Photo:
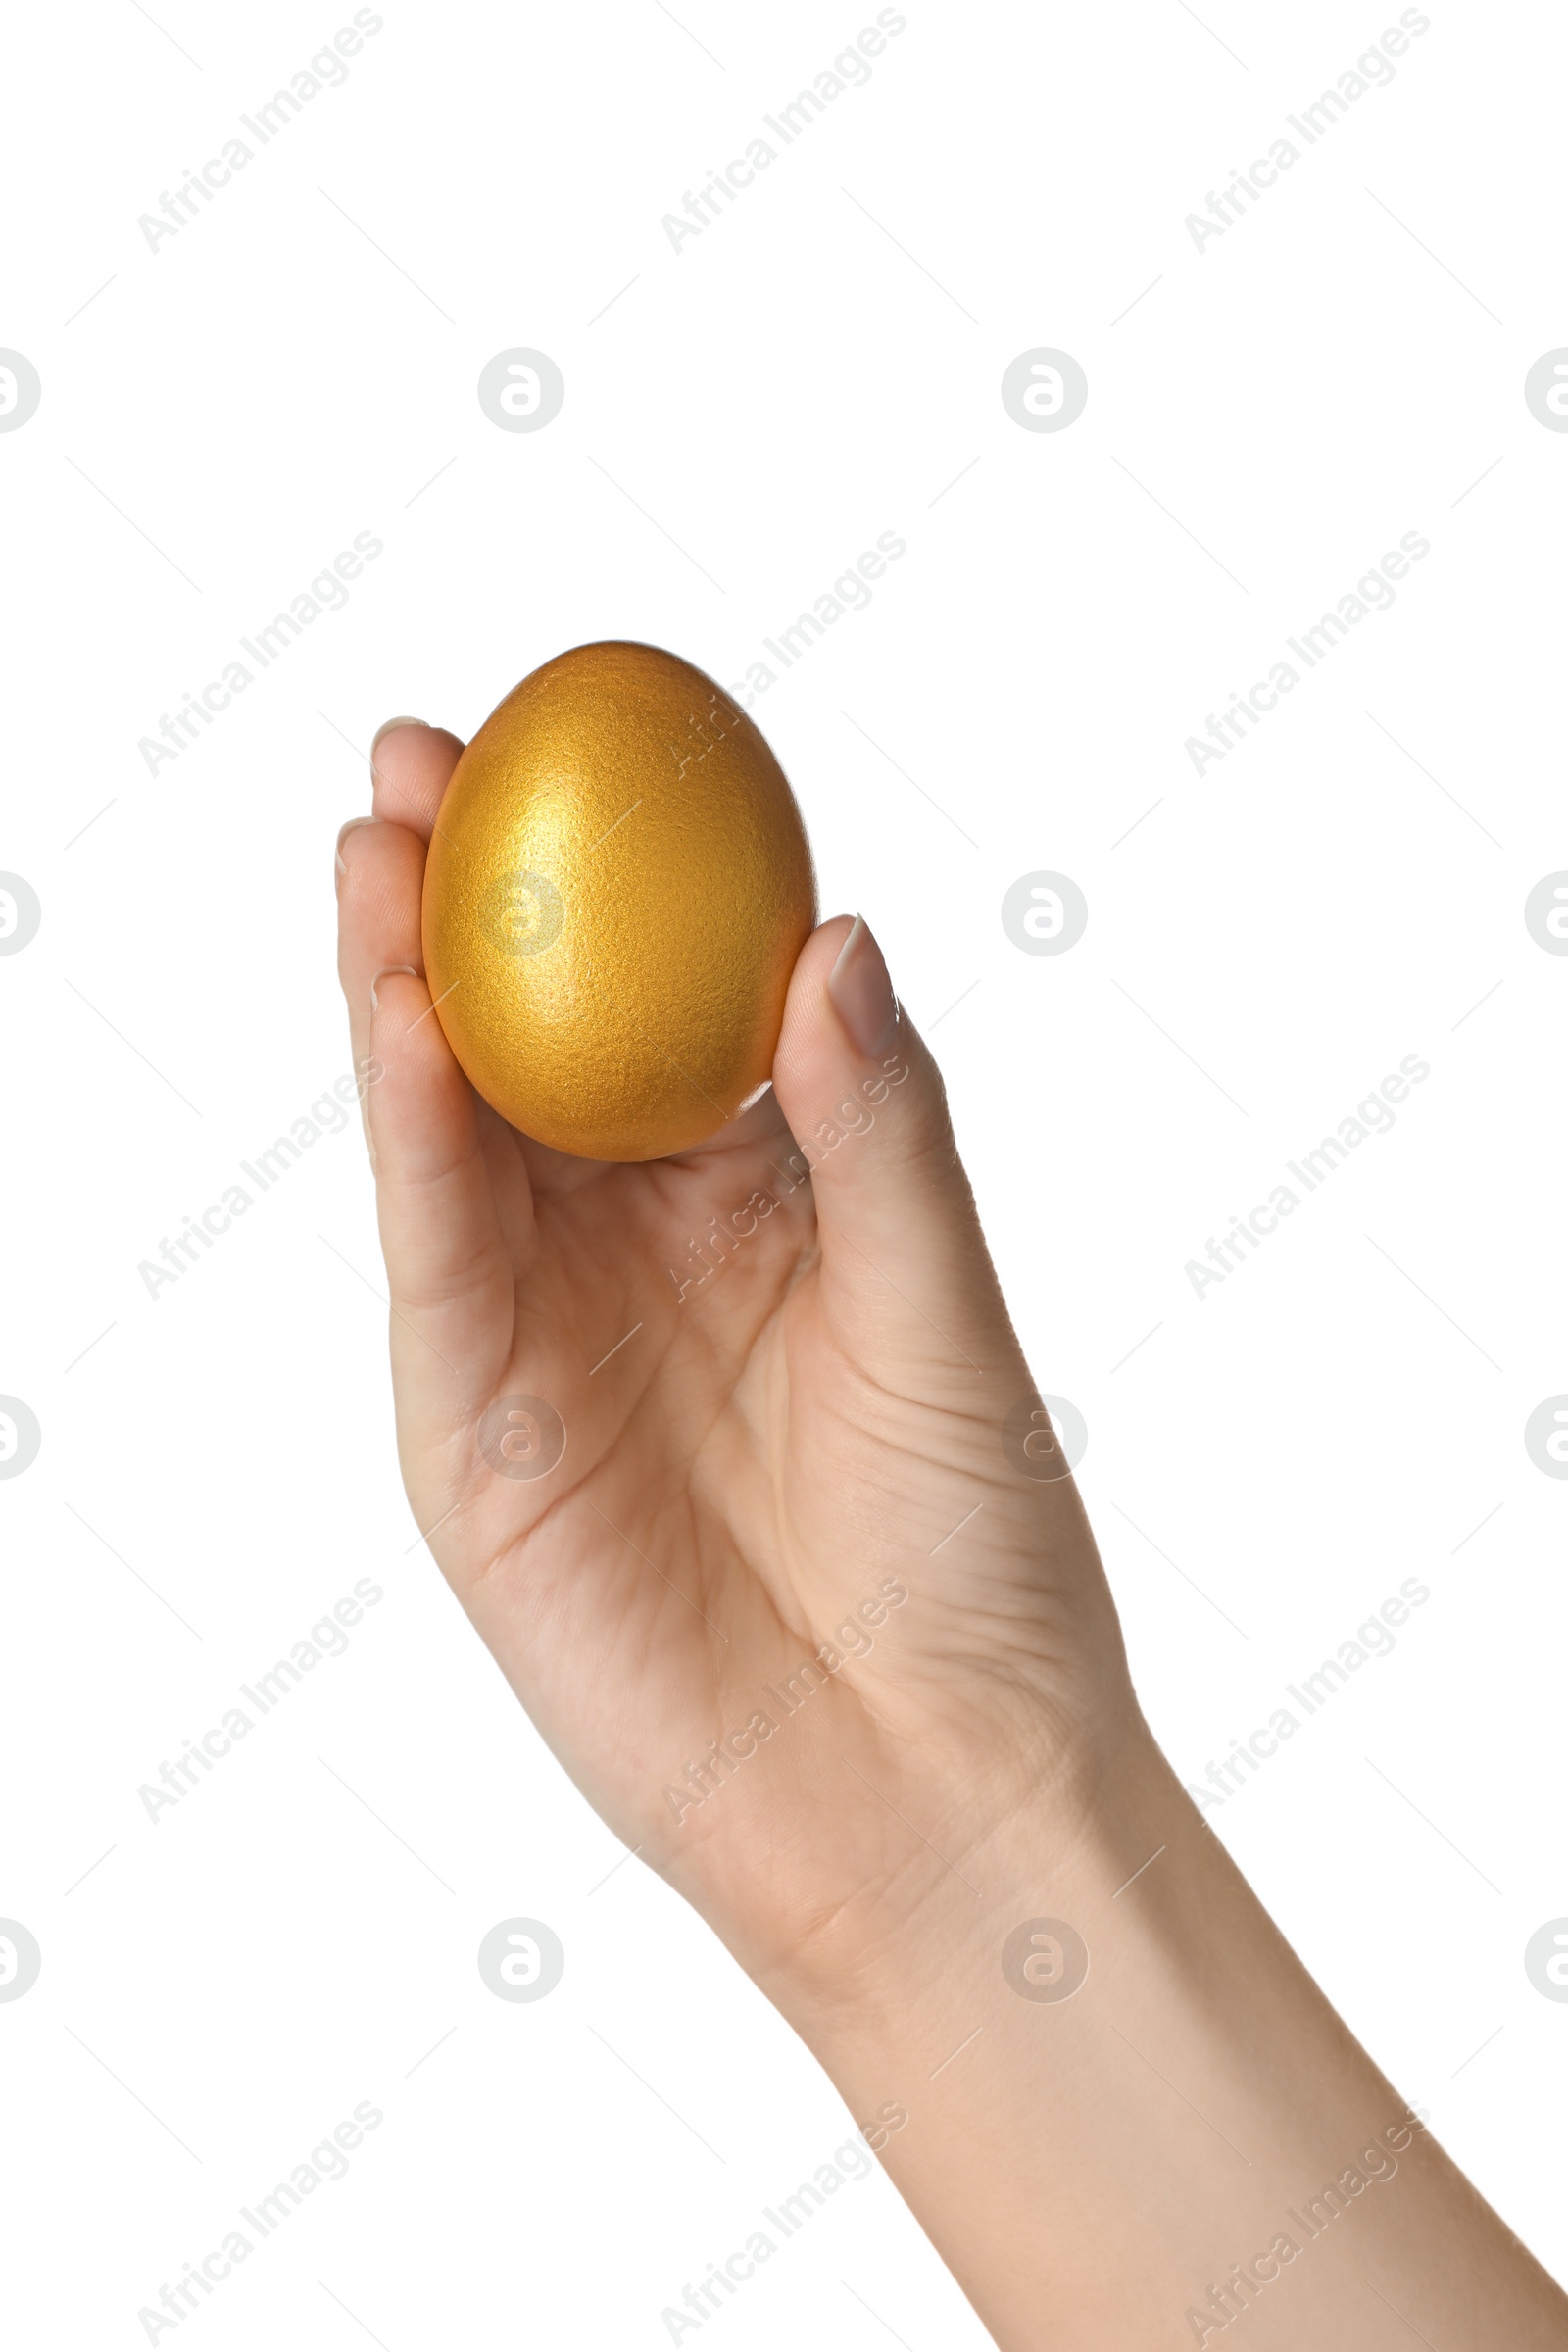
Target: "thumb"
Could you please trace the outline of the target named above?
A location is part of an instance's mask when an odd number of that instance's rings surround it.
[[[774,1063],[774,1093],[811,1173],[827,1298],[862,1361],[903,1369],[942,1368],[968,1383],[1016,1349],[954,1136],[941,1075],[928,1050],[899,1006],[881,949],[862,917],[837,917],[812,933],[795,965]]]

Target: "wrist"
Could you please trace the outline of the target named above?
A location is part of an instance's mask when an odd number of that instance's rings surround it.
[[[836,1985],[797,1970],[766,1987],[831,2077],[860,2127],[1002,2346],[1038,2345],[1043,2309],[1054,2314],[1048,2341],[1104,2351],[1192,2332],[1185,2310],[1288,2228],[1287,2212],[1390,2129],[1411,2147],[1407,2109],[1334,2016],[1204,1824],[1141,1719],[1123,1724],[1102,1768],[1081,1759],[1075,1798],[1058,1787],[999,1819]],[[1383,2219],[1410,2212],[1442,2159],[1423,2136],[1406,2162],[1406,2187]],[[1312,2304],[1333,2278],[1326,2259],[1313,2266]]]
[[[1021,1795],[938,1812],[931,1798],[951,1761],[921,1749],[922,1778],[899,1790],[884,1867],[803,1946],[756,1976],[830,2075],[856,2121],[1004,2352],[1133,2352],[1154,2342],[1214,2342],[1266,2296],[1268,2340],[1291,2352],[1332,2341],[1351,2352],[1382,2352],[1392,2301],[1430,2341],[1442,2319],[1456,2352],[1501,2340],[1544,2347],[1561,2337],[1562,2298],[1461,2180],[1413,2111],[1361,2050],[1279,1935],[1129,1704],[1102,1736],[1072,1748],[1069,1765],[1015,1778]]]
[[[1022,1969],[1024,1985],[1055,1984],[1056,1944],[1064,1976],[1084,1967],[1070,1938],[1023,1936],[1013,1953],[1007,1942],[1029,1921],[1058,1919],[1084,1941],[1092,1970],[1100,1926],[1119,1910],[1171,1834],[1203,1849],[1215,1844],[1172,1774],[1139,1710],[1131,1703],[1065,1755],[1019,1766],[1004,1790],[932,1822],[919,1810],[918,1790],[895,1789],[890,1833],[906,1850],[888,1864],[884,1886],[755,1974],[761,1986],[832,2074],[839,2050],[898,2050],[941,2036],[982,1998],[988,2003]],[[1052,1989],[1052,2006],[1075,1996],[1072,1990]]]

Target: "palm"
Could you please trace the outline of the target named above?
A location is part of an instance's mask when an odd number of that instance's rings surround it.
[[[521,1138],[474,1097],[449,1054],[418,973],[383,981],[373,1042],[388,1073],[372,1097],[401,1450],[412,1504],[440,1564],[536,1723],[612,1826],[757,1952],[839,1914],[907,1858],[908,1788],[974,1786],[993,1754],[1017,1751],[1016,1721],[1059,1714],[1073,1654],[1117,1643],[1070,1487],[1030,1485],[1009,1471],[996,1433],[1029,1382],[986,1264],[960,1176],[935,1184],[944,1244],[960,1243],[958,1267],[935,1272],[920,1238],[842,1223],[824,1238],[777,1095],[681,1160],[620,1166],[577,1161]],[[357,945],[357,910],[344,908],[345,982],[353,965],[417,964],[418,828],[378,824],[355,857],[382,929]],[[968,1840],[975,1824],[922,1822],[914,1866],[942,1870],[944,1834]],[[853,1134],[824,1173],[853,1184],[875,1155]],[[402,786],[433,810],[450,756]],[[778,1083],[809,1058],[786,1023]]]

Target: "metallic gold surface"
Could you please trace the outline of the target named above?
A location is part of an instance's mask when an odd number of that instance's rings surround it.
[[[730,1120],[768,1078],[793,963],[815,919],[814,876],[803,825],[787,781],[759,730],[702,671],[659,648],[612,641],[576,648],[532,672],[495,710],[465,751],[446,789],[429,848],[421,911],[426,976],[439,1020],[465,1072],[484,1099],[523,1133],[576,1155],[627,1162],[688,1150]]]

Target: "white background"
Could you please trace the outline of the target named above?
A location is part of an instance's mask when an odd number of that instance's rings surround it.
[[[961,1140],[1037,1378],[1088,1418],[1082,1473],[1151,1719],[1195,1783],[1410,1576],[1431,1590],[1398,1638],[1210,1819],[1360,2036],[1542,2258],[1568,2268],[1561,2113],[1568,2014],[1526,1981],[1526,1938],[1568,1907],[1562,1794],[1565,1486],[1526,1456],[1526,1414],[1568,1385],[1560,1249],[1567,965],[1526,934],[1526,891],[1567,861],[1560,736],[1565,438],[1526,410],[1526,368],[1568,338],[1560,248],[1562,18],[1544,6],[1432,7],[1429,31],[1241,220],[1199,251],[1183,222],[1377,39],[1397,8],[1145,0],[1114,10],[912,4],[873,71],[678,253],[660,221],[875,18],[871,7],[614,0],[589,10],[390,4],[349,71],[156,251],[137,224],[351,18],[350,9],[101,0],[13,24],[1,172],[11,247],[0,337],[40,370],[39,412],[0,443],[9,701],[0,860],[40,894],[39,936],[0,965],[10,1201],[0,1385],[39,1416],[39,1458],[0,1492],[0,1728],[7,1800],[0,1906],[40,1940],[40,1981],[0,2015],[9,2333],[27,2345],[142,2343],[136,2313],[365,2099],[383,2126],[177,2332],[210,2346],[663,2344],[660,2312],[850,2133],[841,2101],[700,1923],[610,1838],[545,1752],[420,1549],[396,1478],[371,1198],[356,1123],[321,1142],[181,1279],[151,1298],[137,1267],[350,1066],[333,967],[332,833],[368,804],[369,733],[395,710],[470,730],[525,670],[579,640],[649,638],[731,681],[883,531],[908,553],[754,709],[802,799],[828,909],[863,907],[947,1070]],[[851,2185],[702,2334],[716,2344],[970,2347],[985,2337],[881,2175]],[[1432,552],[1238,750],[1198,776],[1183,745],[1408,531]],[[350,1642],[154,1825],[136,1792],[364,1576],[384,1591]],[[1409,1054],[1431,1077],[1236,1274],[1196,1298],[1187,1264]],[[385,552],[197,743],[151,774],[137,745],[363,531]],[[568,1960],[548,2001],[503,2005],[475,1972],[480,1935],[514,1913],[550,1922]],[[1087,936],[1060,958],[1020,955],[999,922],[1005,887],[1049,867],[1087,893]],[[566,403],[543,432],[498,431],[474,396],[484,362],[519,344],[558,361]],[[1081,361],[1090,403],[1064,433],[1021,431],[998,393],[1006,363],[1041,344]]]

